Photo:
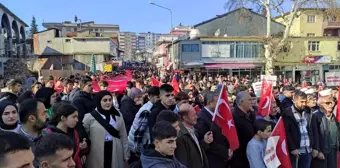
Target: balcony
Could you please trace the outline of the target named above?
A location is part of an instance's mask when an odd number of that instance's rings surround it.
[[[324,22],[323,23],[323,29],[336,29],[340,28],[340,22],[332,22],[326,21]]]

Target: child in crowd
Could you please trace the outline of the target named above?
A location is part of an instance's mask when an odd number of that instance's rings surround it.
[[[176,147],[177,132],[175,128],[169,122],[165,121],[161,121],[156,123],[152,130],[152,132],[154,139],[153,144],[148,146],[144,151],[141,157],[141,161],[142,165],[143,168],[159,168],[163,167],[172,168],[186,168],[186,166],[182,165],[174,156],[174,154]]]
[[[256,133],[253,138],[249,142],[247,146],[246,152],[248,160],[249,160],[250,168],[266,168],[264,161],[264,156],[266,148],[267,139],[270,137],[272,130],[272,123],[263,119],[259,119],[255,121],[254,125],[255,133]]]

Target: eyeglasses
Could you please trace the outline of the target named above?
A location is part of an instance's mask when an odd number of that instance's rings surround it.
[[[324,102],[324,104],[329,105],[327,106],[332,105],[335,103],[333,102]]]

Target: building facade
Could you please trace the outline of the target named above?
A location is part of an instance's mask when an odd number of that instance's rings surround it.
[[[91,61],[91,57],[94,56],[96,64],[96,69],[103,71],[104,64],[105,62],[116,61],[116,60],[112,58],[117,58],[119,55],[118,45],[109,38],[107,37],[56,37],[58,30],[56,29],[52,29],[44,31],[34,34],[33,41],[34,39],[34,54],[38,56],[38,58],[32,67],[34,69],[44,74],[42,75],[49,75],[48,73],[53,73],[53,70],[57,72],[61,71],[65,75],[73,72],[71,71],[80,72],[90,71]],[[57,74],[49,74],[51,75],[55,75]]]
[[[332,12],[328,12],[326,9],[310,8],[305,8],[301,9],[297,12],[297,16],[293,22],[292,26],[290,30],[290,36],[295,37],[312,37],[316,36],[317,37],[326,36],[339,37],[340,35],[340,17],[337,15],[332,15]],[[278,17],[274,19],[281,23],[286,25],[287,24],[282,17]],[[285,15],[287,16],[290,14],[288,13]]]
[[[50,29],[55,28],[59,30],[61,34],[60,35],[61,37],[65,37],[75,32],[85,31],[92,32],[98,35],[96,36],[99,37],[106,37],[111,35],[114,34],[118,35],[120,30],[120,29],[119,25],[109,24],[97,24],[93,21],[80,23],[73,23],[70,21],[65,21],[61,23],[52,23],[54,22],[43,23],[42,26],[47,29]]]
[[[119,48],[123,51],[122,56],[124,60],[131,60],[136,51],[137,47],[137,37],[136,33],[132,32],[120,32],[119,35]]]
[[[12,12],[2,4],[0,2],[0,14],[1,18],[0,37],[0,74],[3,75],[6,68],[6,63],[9,59],[16,58],[26,58],[30,57],[29,53],[27,53],[26,38],[27,38],[26,31],[26,27],[28,27],[28,25]]]
[[[186,40],[177,40],[174,45],[175,54],[179,56],[180,63],[178,67],[180,69],[188,70],[192,69],[203,72],[216,72],[223,71],[227,74],[232,75],[242,76],[249,75],[260,75],[263,71],[264,62],[263,51],[263,38],[259,37],[198,37],[198,38]],[[169,50],[172,50],[172,45],[169,45]]]

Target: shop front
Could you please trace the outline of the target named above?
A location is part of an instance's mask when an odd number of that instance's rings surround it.
[[[328,68],[324,69],[331,63],[331,57],[329,56],[311,56],[309,55],[304,57],[302,61],[299,63],[276,63],[275,71],[275,75],[281,75],[286,78],[291,78],[296,82],[300,83],[305,80],[309,81],[313,84],[315,84],[320,81],[324,79],[324,75],[325,71]]]
[[[229,75],[243,77],[248,75],[249,76],[253,78],[258,76],[264,73],[263,69],[264,65],[265,64],[247,63],[205,63],[204,66],[205,70],[209,73],[217,73],[223,75]]]

